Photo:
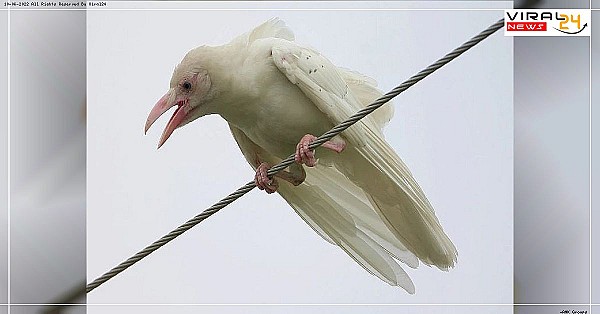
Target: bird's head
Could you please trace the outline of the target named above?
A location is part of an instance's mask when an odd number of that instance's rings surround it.
[[[211,77],[209,73],[210,62],[207,58],[209,47],[199,47],[187,53],[183,60],[175,69],[170,82],[170,88],[166,94],[162,96],[152,109],[147,119],[145,126],[145,133],[159,117],[172,107],[177,107],[165,128],[159,141],[158,148],[162,146],[176,128],[180,127],[198,118],[211,113],[211,109],[209,104],[215,93],[212,87]]]

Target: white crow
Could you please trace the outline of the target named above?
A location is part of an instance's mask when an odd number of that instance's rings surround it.
[[[314,151],[307,149],[310,142],[381,95],[373,79],[334,65],[317,51],[294,42],[294,35],[280,19],[272,19],[225,45],[216,47],[202,46],[189,51],[173,73],[168,91],[151,110],[145,126],[145,131],[165,112],[172,107],[177,106],[158,143],[160,148],[175,129],[205,115],[218,114],[226,120],[245,158],[256,171],[255,182],[259,188],[269,193],[278,192],[311,227],[326,240],[342,249],[366,270],[391,285],[399,286],[414,294],[414,284],[398,263],[398,260],[415,269],[420,261],[447,271],[457,260],[456,248],[443,230],[429,202],[407,167],[384,139],[382,128],[392,117],[393,109],[389,103],[323,145],[317,162]],[[270,166],[277,163],[295,151],[296,163],[269,180],[266,173]],[[305,170],[304,165],[313,169]]]

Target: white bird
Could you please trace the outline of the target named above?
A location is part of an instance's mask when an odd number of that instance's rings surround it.
[[[323,145],[327,149],[320,149],[318,163],[314,151],[308,150],[308,144],[314,139],[382,95],[374,80],[363,75],[334,65],[317,51],[294,42],[294,35],[284,22],[275,18],[236,38],[228,44],[216,47],[202,46],[189,51],[172,74],[169,91],[159,100],[150,113],[145,126],[145,132],[165,112],[172,107],[177,106],[159,141],[160,148],[175,129],[205,115],[218,114],[226,120],[245,158],[256,171],[255,182],[260,189],[270,193],[277,191],[309,226],[327,241],[338,246],[370,273],[391,285],[401,287],[411,294],[415,291],[414,284],[397,261],[416,269],[420,261],[445,271],[454,266],[457,258],[456,248],[443,230],[429,202],[407,167],[384,139],[382,128],[392,117],[393,109],[390,102]],[[295,151],[296,163],[270,180],[266,174],[269,166],[277,163]],[[277,179],[283,179],[281,186]]]

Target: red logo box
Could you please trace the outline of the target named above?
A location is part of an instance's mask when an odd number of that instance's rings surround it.
[[[547,23],[545,22],[507,22],[507,31],[546,31],[547,29]]]

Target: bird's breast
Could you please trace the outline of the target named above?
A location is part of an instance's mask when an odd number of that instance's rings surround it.
[[[240,110],[244,114],[224,116],[224,118],[244,132],[253,142],[277,157],[284,158],[294,152],[296,145],[303,136],[308,133],[318,136],[327,131],[333,126],[329,120],[296,86],[292,84],[280,73],[280,72],[270,74],[276,79],[268,79],[264,76],[257,78],[261,81],[257,84],[259,92],[253,97],[249,97],[239,104]]]

